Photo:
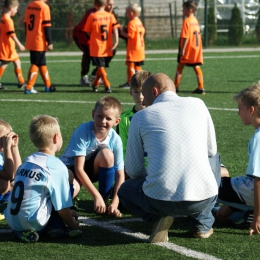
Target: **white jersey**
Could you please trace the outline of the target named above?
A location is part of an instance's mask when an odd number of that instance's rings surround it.
[[[57,211],[62,209],[71,207],[73,205],[70,190],[68,178],[68,170],[64,164],[57,158],[40,152],[36,152],[28,157],[18,169],[15,176],[14,185],[11,196],[9,198],[7,207],[4,213],[7,222],[11,229],[18,231],[34,230],[38,231],[42,230],[47,223],[51,215],[52,207]]]

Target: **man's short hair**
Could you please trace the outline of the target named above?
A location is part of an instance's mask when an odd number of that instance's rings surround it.
[[[60,127],[58,121],[58,119],[48,115],[38,115],[33,118],[30,125],[29,130],[29,136],[32,142],[36,147],[40,149],[48,147],[52,142],[54,135],[60,133]]]
[[[122,108],[121,104],[115,97],[109,96],[104,96],[97,101],[95,105],[94,110],[95,111],[100,107],[104,108],[106,110],[112,108],[116,110],[117,110],[117,118],[120,118],[120,116],[122,112]]]
[[[195,1],[187,1],[185,2],[184,2],[182,6],[188,8],[186,9],[190,9],[194,12],[198,11],[197,10],[197,2]]]
[[[255,107],[255,108],[257,111],[258,115],[260,115],[260,81],[259,81],[255,83],[254,83],[250,86],[242,90],[235,95],[233,96],[233,100],[237,102],[238,104],[242,104],[246,106],[248,108],[251,106]]]
[[[142,86],[146,79],[152,75],[152,73],[148,71],[142,70],[143,71],[139,71],[134,74],[131,78],[130,83],[130,91],[134,90],[139,91],[142,89]]]
[[[96,5],[100,7],[105,6],[107,2],[107,0],[94,0],[94,5]]]

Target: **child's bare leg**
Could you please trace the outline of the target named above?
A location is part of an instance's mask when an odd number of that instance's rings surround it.
[[[182,77],[182,73],[184,66],[182,64],[178,63],[175,75],[174,82],[176,88],[177,90]]]
[[[231,210],[229,206],[225,205],[222,205],[218,211],[217,210],[216,217],[220,222],[228,224],[232,223],[231,219],[230,218],[230,217],[233,212],[233,210]]]

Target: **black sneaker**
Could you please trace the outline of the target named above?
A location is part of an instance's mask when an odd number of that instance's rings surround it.
[[[205,92],[205,89],[200,89],[199,88],[195,89],[192,93],[197,94],[203,94],[204,96]]]
[[[29,243],[33,242],[37,242],[39,240],[39,236],[37,232],[30,230],[32,231],[14,231],[13,229],[13,232],[14,236],[22,242]]]
[[[107,87],[104,89],[104,93],[112,93],[112,91],[110,87]]]
[[[248,212],[247,210],[243,218],[244,220],[243,222],[236,224],[235,225],[236,228],[241,229],[248,229],[250,228],[253,221],[254,214],[253,210],[249,210]]]
[[[49,86],[51,87],[45,87],[45,92],[55,92],[56,90],[57,89],[53,86]]]
[[[121,85],[119,85],[119,88],[125,89],[129,89],[130,88],[130,84],[127,82]]]
[[[93,93],[94,92],[98,92],[98,86],[92,86]]]
[[[27,85],[27,83],[25,82],[23,83],[18,83],[17,87],[20,89],[24,89]]]
[[[0,90],[2,90],[6,89],[0,82]]]

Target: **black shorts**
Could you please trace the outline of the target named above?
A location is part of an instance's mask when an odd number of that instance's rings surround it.
[[[109,64],[111,60],[114,57],[91,57],[92,59],[92,64],[93,66],[102,67],[109,67]]]
[[[180,56],[181,58],[180,54],[178,54],[177,61],[179,63],[183,65],[184,66],[194,67],[202,65],[202,63],[181,63],[180,60]]]
[[[126,60],[126,65],[129,63],[134,63],[135,66],[143,66],[144,65],[144,61],[135,62],[127,61]]]
[[[98,180],[98,175],[95,175],[94,172],[94,162],[97,155],[99,151],[103,149],[104,148],[99,147],[99,148],[86,156],[85,159],[84,170],[87,174],[92,183],[97,182]],[[68,169],[72,171],[76,179],[78,180],[77,175],[76,177],[74,165],[72,166],[68,166]]]
[[[47,52],[43,51],[41,52],[39,51],[30,51],[30,60],[31,64],[33,64],[37,66],[42,66],[46,65],[46,60],[45,53]]]
[[[225,177],[221,178],[221,183],[219,187],[219,189],[218,198],[222,200],[227,202],[231,202],[241,204],[245,204],[245,202],[241,200],[237,194],[232,187],[231,182],[231,178],[229,177]],[[228,206],[234,211],[241,211],[241,210]]]

